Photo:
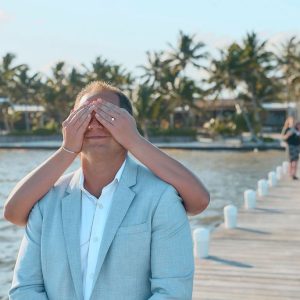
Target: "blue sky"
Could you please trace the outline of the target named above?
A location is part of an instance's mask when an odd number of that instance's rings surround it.
[[[68,1],[12,0],[6,1],[0,0],[0,57],[10,51],[17,55],[17,63],[27,63],[35,71],[48,72],[50,67],[59,60],[63,60],[72,65],[88,64],[100,55],[116,63],[120,63],[130,70],[135,72],[136,66],[146,63],[146,50],[164,50],[168,48],[167,43],[175,44],[180,29],[189,34],[196,34],[197,38],[207,44],[208,49],[222,48],[233,41],[240,41],[248,31],[256,31],[262,39],[269,39],[271,43],[279,43],[294,35],[300,36],[300,1],[296,0],[189,0],[122,0],[103,0]]]

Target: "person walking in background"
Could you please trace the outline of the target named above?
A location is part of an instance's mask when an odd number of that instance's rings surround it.
[[[60,150],[40,167],[19,183],[8,200],[5,212],[10,211],[10,218],[20,224],[26,223],[29,210],[35,204],[30,214],[15,268],[13,283],[10,293],[10,299],[107,299],[174,299],[191,300],[194,267],[193,262],[192,243],[189,225],[180,197],[172,186],[159,178],[148,169],[134,162],[127,154],[129,148],[137,158],[148,156],[148,164],[162,177],[174,183],[174,187],[190,201],[193,212],[205,209],[209,202],[209,194],[193,174],[146,141],[137,132],[130,102],[126,96],[118,89],[100,82],[94,82],[86,87],[77,97],[74,110],[63,124],[64,141]],[[73,173],[60,177],[59,173],[80,153],[81,168]],[[191,195],[188,187],[196,189],[202,205],[189,200],[195,200]],[[50,184],[57,176],[61,178],[54,184]],[[43,177],[48,180],[42,187],[38,186],[43,184]],[[20,207],[22,214],[15,213]]]
[[[283,139],[286,143],[287,145],[287,149],[289,160],[289,173],[290,177],[294,180],[298,180],[297,173],[297,169],[299,157],[300,143],[300,122],[295,123],[295,119],[291,116],[289,116],[285,122],[282,132]]]

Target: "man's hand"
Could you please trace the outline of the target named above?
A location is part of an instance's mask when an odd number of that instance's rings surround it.
[[[63,143],[63,147],[71,151],[78,153],[81,151],[84,135],[85,131],[86,131],[88,126],[91,119],[91,115],[93,108],[93,106],[89,104],[86,104],[71,112],[67,119],[62,123]]]
[[[115,139],[119,143],[128,150],[132,149],[131,148],[141,137],[137,129],[135,120],[126,110],[115,105],[102,99],[98,99],[95,105],[96,118],[111,134]]]

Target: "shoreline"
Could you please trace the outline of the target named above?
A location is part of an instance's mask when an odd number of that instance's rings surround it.
[[[285,151],[285,146],[278,140],[273,142],[263,143],[246,142],[242,143],[239,139],[235,138],[217,140],[205,139],[198,139],[198,141],[192,141],[188,140],[184,137],[167,141],[154,139],[150,138],[150,142],[161,149],[197,150],[202,151],[265,151],[270,150]],[[56,150],[61,146],[62,140],[62,136],[0,136],[0,149],[45,150]]]
[[[232,145],[224,143],[211,143],[189,142],[185,142],[181,143],[177,142],[167,142],[163,143],[152,143],[157,147],[161,149],[165,149],[170,150],[174,149],[185,150],[194,150],[205,151],[209,150],[214,151],[266,151],[270,150],[285,151],[285,147],[277,144],[270,144],[272,145],[264,144],[253,144],[255,143],[240,145]],[[7,150],[7,149],[24,150],[57,150],[61,145],[61,141],[52,141],[46,142],[43,141],[39,142],[18,142],[0,143],[0,149]]]
[[[169,143],[152,143],[157,147],[161,149],[172,150],[172,149],[185,150],[215,151],[266,151],[270,150],[285,151],[285,147],[280,145],[256,144],[234,145],[229,145],[225,143],[221,144],[221,143],[216,144],[214,143],[199,143],[195,142],[177,143],[167,142]],[[21,143],[0,143],[0,150],[6,150],[10,149],[17,150],[57,150],[61,146],[61,142],[51,142],[47,143],[43,142],[25,142]]]

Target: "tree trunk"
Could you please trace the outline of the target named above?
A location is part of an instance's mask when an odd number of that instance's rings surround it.
[[[30,126],[29,115],[28,111],[25,111],[24,116],[25,114],[25,124],[26,132],[29,132],[30,130]]]
[[[3,121],[5,129],[5,131],[10,132],[11,130],[11,129],[8,118],[7,115],[8,117],[8,108],[4,108],[2,109]]]
[[[258,134],[260,138],[262,136],[261,129],[262,127],[261,120],[258,109],[258,105],[256,96],[255,89],[252,83],[251,90],[251,100],[253,108],[254,116],[254,120],[256,124],[257,126],[258,124],[259,129]],[[261,140],[259,139],[258,139],[259,141]],[[256,137],[257,139],[257,134]]]
[[[261,142],[259,138],[257,137],[254,129],[252,125],[248,116],[247,112],[243,106],[244,105],[239,105],[237,102],[236,104],[240,109],[243,117],[246,123],[246,125],[251,135],[251,139],[255,141],[256,142]]]
[[[31,125],[30,127],[30,121],[28,109],[29,104],[28,103],[28,97],[29,96],[25,95],[25,100],[26,106],[24,116],[25,114],[25,124],[26,132],[29,132],[31,128],[30,129]]]

